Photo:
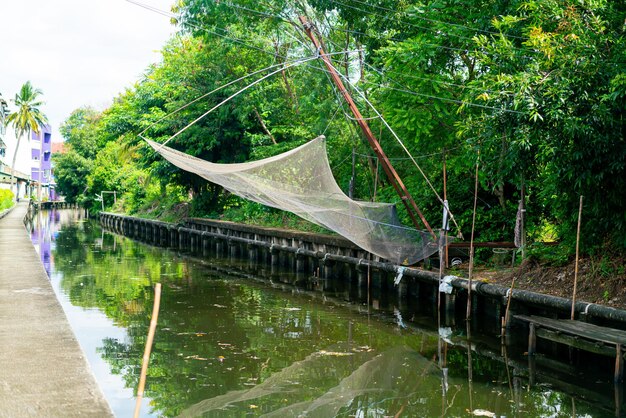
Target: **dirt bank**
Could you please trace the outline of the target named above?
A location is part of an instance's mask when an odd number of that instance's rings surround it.
[[[479,267],[475,269],[474,278],[508,287],[515,281],[514,288],[521,289],[567,298],[572,298],[574,284],[575,268],[574,261],[562,267],[551,266],[528,260],[513,268],[495,269]],[[626,257],[611,257],[593,258],[587,257],[580,260],[579,265],[577,292],[576,300],[601,304],[618,308],[626,309]],[[467,277],[467,264],[461,266],[463,277]]]

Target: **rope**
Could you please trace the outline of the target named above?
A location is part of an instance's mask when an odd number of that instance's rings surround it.
[[[309,57],[294,61],[289,63],[277,64],[265,68],[239,78],[215,89],[195,99],[191,102],[174,111],[155,122],[142,131],[139,135],[141,138],[146,139],[143,135],[146,131],[156,124],[168,117],[180,111],[194,103],[220,90],[246,78],[264,71],[280,66],[280,68],[256,80],[225,99],[177,132],[165,141],[157,150],[158,151],[170,141],[182,133],[203,118],[218,108],[238,95],[269,77],[278,73],[286,69],[319,58],[316,56]],[[337,53],[325,54],[328,55],[332,55],[344,53],[346,51],[336,52]]]
[[[379,117],[380,119],[403,149],[416,167],[441,204],[444,204],[443,200],[417,162],[410,153],[402,141],[380,113],[367,98],[362,91],[352,84],[350,80],[337,71],[336,67],[335,70],[348,84],[352,86],[359,95],[372,109]],[[451,219],[457,228],[459,231],[460,229],[452,213],[448,210]]]

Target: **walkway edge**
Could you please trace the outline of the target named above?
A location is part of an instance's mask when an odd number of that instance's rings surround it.
[[[27,211],[27,202],[19,202],[0,222],[0,348],[0,417],[20,418],[25,417],[113,417],[112,412],[97,384],[86,357],[79,344],[52,287],[39,256],[35,250],[24,226],[23,219]]]

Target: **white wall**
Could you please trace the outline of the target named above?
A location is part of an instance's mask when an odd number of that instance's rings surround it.
[[[30,177],[31,171],[31,149],[30,136],[24,136],[21,140],[14,169],[26,174]],[[4,137],[4,141],[6,145],[6,151],[3,160],[6,165],[11,167],[17,141],[15,135],[13,128],[9,126],[6,130],[6,133]]]

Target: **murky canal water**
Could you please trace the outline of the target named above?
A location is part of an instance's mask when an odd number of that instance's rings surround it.
[[[367,300],[345,302],[351,295],[311,291],[270,281],[261,266],[251,275],[244,265],[216,259],[199,260],[184,254],[152,247],[106,232],[93,222],[82,219],[80,212],[64,210],[39,213],[33,223],[32,237],[59,298],[103,392],[118,417],[132,416],[142,357],[152,308],[154,283],[162,282],[163,288],[158,326],[149,368],[142,416],[269,417],[437,417],[487,416],[526,417],[601,417],[618,415],[609,364],[594,375],[591,369],[581,375],[574,366],[543,366],[543,372],[531,373],[524,355],[499,349],[497,340],[485,335],[468,340],[465,328],[437,328],[437,320],[412,308],[394,306],[392,299],[367,305]]]

